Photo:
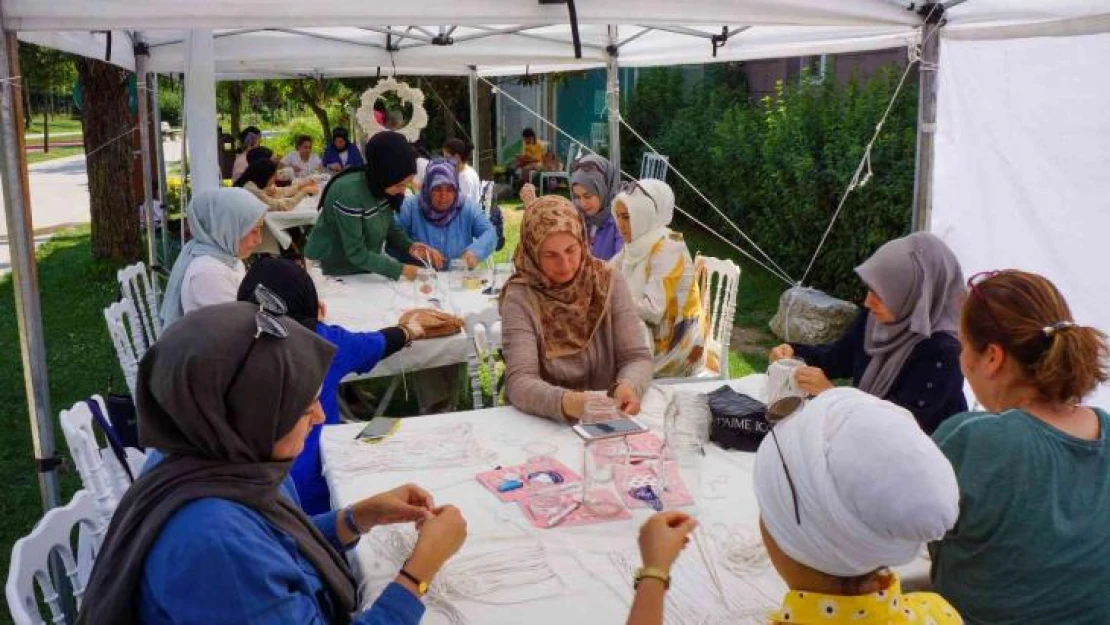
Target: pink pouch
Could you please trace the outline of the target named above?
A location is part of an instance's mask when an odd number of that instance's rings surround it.
[[[635,489],[641,489],[646,486],[650,486],[665,509],[693,504],[694,500],[681,479],[677,465],[673,462],[663,463],[666,478],[664,490],[656,473],[660,463],[653,461],[635,465],[618,465],[613,467],[614,483],[627,507],[632,508],[652,507],[648,502],[636,497],[631,493]]]
[[[479,482],[498,497],[501,502],[508,502],[517,501],[525,497],[533,486],[529,486],[526,473],[527,469],[526,465],[515,465],[496,469],[477,474],[477,478]],[[562,485],[579,483],[583,480],[581,476],[558,460],[550,459],[550,462],[546,462],[534,468],[548,474],[551,484]],[[521,483],[521,487],[509,490],[499,490],[503,484],[510,483],[514,480]]]

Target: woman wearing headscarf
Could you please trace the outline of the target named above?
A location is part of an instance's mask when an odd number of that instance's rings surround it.
[[[167,455],[129,488],[115,512],[86,587],[87,596],[77,620],[80,625],[294,623],[416,624],[423,614],[419,590],[465,540],[465,522],[455,507],[436,507],[427,491],[409,485],[378,495],[340,512],[308,518],[283,484],[311,426],[322,419],[317,394],[336,348],[291,320],[272,316],[252,304],[233,302],[200,310],[167,330],[141,361],[136,395],[142,443]],[[419,536],[413,553],[397,577],[367,611],[358,612],[357,584],[341,552],[354,544],[373,524],[417,521]]]
[[[610,260],[622,249],[623,241],[612,214],[612,202],[620,188],[620,171],[612,166],[608,160],[595,155],[590,155],[579,159],[571,166],[571,190],[574,203],[584,217],[586,224],[586,234],[592,255],[599,260]],[[536,197],[536,191],[533,185],[527,184],[521,189],[520,197],[527,208]]]
[[[907,410],[852,388],[836,388],[820,395],[797,413],[774,425],[773,433],[764,438],[755,456],[754,489],[759,508],[761,536],[772,564],[790,589],[778,610],[768,616],[772,624],[888,625],[927,623],[950,625],[962,623],[960,616],[941,596],[931,593],[902,593],[899,577],[890,569],[915,560],[926,542],[941,536],[955,525],[959,510],[959,492],[952,466]],[[662,624],[663,598],[670,567],[695,523],[677,512],[651,518],[641,531],[641,551],[650,576],[641,576],[629,625]]]
[[[638,414],[641,399],[651,381],[652,363],[635,307],[623,277],[604,262],[592,257],[587,246],[581,217],[568,200],[559,196],[543,196],[529,206],[522,221],[520,242],[514,254],[515,271],[502,292],[500,304],[506,380],[506,395],[510,403],[524,412],[566,422],[576,422],[584,412],[587,391],[607,391],[624,414]]]
[[[940,426],[932,436],[955,469],[961,492],[960,519],[955,528],[932,547],[934,587],[948,599],[970,623],[1061,623],[1088,625],[1110,623],[1110,566],[1110,413],[1082,400],[1110,379],[1110,346],[1103,331],[1078,323],[1060,290],[1043,276],[1016,270],[982,272],[971,277],[960,320],[961,366],[984,411],[956,415]]]
[[[278,164],[269,158],[252,162],[239,178],[235,180],[234,186],[245,189],[265,204],[269,210],[282,212],[294,209],[306,196],[318,193],[318,186],[314,180],[306,179],[289,188],[293,193],[287,194],[278,192],[275,186],[278,170]]]
[[[331,134],[331,141],[325,150],[322,162],[323,167],[333,173],[338,173],[346,169],[364,165],[364,159],[357,146],[349,141],[349,131],[343,127],[335,127]]]
[[[164,325],[170,325],[183,315],[201,307],[221,303],[235,301],[238,288],[246,270],[243,262],[261,242],[262,217],[266,214],[266,206],[249,192],[238,188],[202,189],[190,201],[187,220],[192,238],[182,249],[173,267],[163,298],[161,317]]]
[[[237,180],[247,168],[250,162],[247,155],[254,149],[260,147],[262,135],[261,130],[255,126],[249,126],[240,132],[240,150],[233,164],[232,172],[232,180]]]
[[[626,184],[613,201],[613,214],[625,246],[610,262],[625,278],[654,354],[654,377],[690,377],[707,365],[706,339],[709,325],[702,307],[702,300],[691,256],[681,234],[673,231],[668,227],[673,216],[674,195],[668,184],[659,180],[648,179]],[[709,364],[713,368],[715,357]]]
[[[320,261],[322,270],[328,275],[342,275],[367,272],[382,275],[396,280],[403,276],[410,279],[415,277],[418,267],[402,263],[382,252],[384,243],[397,250],[406,250],[414,259],[439,255],[424,244],[413,242],[395,220],[394,213],[401,205],[405,192],[416,171],[414,151],[404,136],[394,132],[379,132],[366,145],[367,167],[350,171],[334,178],[326,187],[320,203],[321,211],[305,248],[305,256]]]
[[[401,207],[398,221],[407,234],[415,241],[425,244],[439,253],[437,268],[443,269],[450,259],[464,259],[468,268],[474,268],[492,254],[497,241],[496,232],[482,209],[459,192],[459,181],[455,165],[450,159],[438,158],[431,161],[427,168],[423,184],[418,195],[406,197]]]
[[[833,387],[830,379],[851,378],[855,387],[909,409],[927,433],[933,432],[940,423],[952,415],[967,409],[959,363],[959,343],[956,336],[959,310],[966,292],[959,262],[942,240],[932,234],[920,232],[886,243],[855,270],[868,289],[864,309],[840,339],[828,345],[783,344],[771,350],[770,361],[795,357],[810,365],[797,370],[796,380],[801,390],[816,394]]]
[[[341,381],[349,374],[367,374],[379,362],[424,336],[424,329],[418,324],[389,327],[373,332],[354,332],[322,321],[326,316],[326,304],[319,299],[316,287],[306,270],[291,260],[280,258],[262,258],[253,264],[241,283],[238,293],[238,300],[257,303],[255,293],[258,285],[262,285],[285,302],[288,316],[335,346],[337,350],[325,376],[319,395],[325,418],[323,424],[314,426],[306,438],[304,448],[294,461],[291,472],[302,507],[309,514],[323,513],[331,509],[330,492],[321,472],[319,442],[322,426],[340,424],[338,393]]]

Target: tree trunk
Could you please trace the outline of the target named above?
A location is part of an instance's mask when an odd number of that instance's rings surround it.
[[[326,110],[321,104],[323,89],[322,81],[317,81],[314,79],[305,79],[305,80],[294,82],[293,89],[294,96],[310,108],[320,123],[323,130],[323,136],[326,142],[331,134],[331,130],[330,121]],[[311,90],[308,85],[310,83],[314,84],[315,88]]]
[[[479,108],[479,127],[474,137],[475,151],[481,157],[479,161],[480,175],[483,180],[493,180],[492,168],[496,164],[496,140],[493,135],[494,122],[493,117],[493,95],[489,86],[483,82],[479,82],[478,104]],[[484,152],[479,151],[484,148]]]
[[[46,105],[43,110],[44,123],[43,126],[44,131],[43,136],[43,154],[49,153],[49,105]]]
[[[230,107],[230,134],[234,137],[239,138],[241,131],[241,114],[243,94],[242,83],[238,81],[234,81],[229,84],[228,89],[228,99]]]
[[[94,258],[130,261],[138,258],[140,244],[137,211],[132,182],[133,150],[133,119],[128,107],[127,72],[107,63],[83,57],[77,59],[78,74],[81,82],[83,99],[81,110],[91,215],[91,247]]]
[[[25,83],[22,90],[24,101],[24,106],[25,116],[24,118],[25,130],[31,130],[33,123],[33,112],[31,107],[30,88],[29,84]]]

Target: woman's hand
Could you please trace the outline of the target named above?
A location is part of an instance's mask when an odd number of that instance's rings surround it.
[[[417,242],[412,244],[408,250],[410,256],[419,261],[425,261],[431,264],[434,268],[440,269],[444,268],[445,260],[442,254],[437,250],[426,244]]]
[[[431,510],[430,517],[418,525],[419,533],[415,547],[406,567],[407,571],[422,581],[430,581],[446,561],[460,549],[466,539],[467,531],[467,524],[460,511],[455,506],[447,505]]]
[[[622,413],[626,415],[637,415],[641,409],[641,402],[640,398],[634,389],[629,384],[621,383],[616,386],[613,392],[613,397],[614,401]]]
[[[639,536],[639,547],[644,567],[655,568],[669,573],[671,567],[689,540],[689,535],[697,525],[696,521],[687,514],[676,510],[654,514],[641,526]]]
[[[577,421],[583,416],[585,409],[587,394],[582,392],[570,391],[565,391],[561,398],[561,408],[564,416],[571,420]]]
[[[404,264],[406,265],[402,265],[401,276],[409,280],[414,280],[420,267],[413,265]]]
[[[476,255],[471,250],[467,250],[463,252],[461,258],[466,264],[467,268],[472,270],[477,267],[480,261]]]
[[[422,523],[433,516],[434,502],[432,495],[416,485],[410,483],[373,496],[354,504],[352,508],[358,527],[364,534],[375,526],[409,522]]]
[[[526,208],[537,199],[536,187],[530,183],[525,183],[520,190],[519,196],[525,208]]]
[[[337,173],[341,171],[342,167],[341,163],[330,163],[327,168],[332,172]]]
[[[822,369],[810,366],[806,366],[797,368],[794,374],[795,382],[798,388],[809,395],[818,395],[827,390],[834,388],[834,385],[830,382]]]
[[[779,360],[793,358],[794,352],[792,346],[784,343],[771,349],[769,353],[769,362],[775,362]]]

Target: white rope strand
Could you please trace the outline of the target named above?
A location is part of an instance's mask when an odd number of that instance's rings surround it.
[[[723,242],[774,276],[791,286],[795,283],[785,273],[772,268],[749,253],[745,250],[680,207],[675,206],[675,210],[686,217]],[[522,102],[504,91],[484,77],[477,77],[491,86],[495,91],[523,109],[577,145],[590,154],[595,156],[604,157]],[[621,169],[620,173],[628,179],[635,181],[636,177]]]
[[[938,27],[917,46],[910,46],[909,51],[909,61],[883,114],[876,126],[870,141],[866,145],[861,160],[848,184],[828,225],[815,251],[810,260],[798,286],[803,285],[818,257],[850,194],[856,189],[866,185],[872,177],[871,164],[872,149],[891,111],[910,72],[916,65],[921,64],[920,48],[939,31]],[[937,7],[934,6],[926,20],[930,19]],[[860,177],[866,167],[866,175]],[[936,70],[934,66],[928,69]],[[924,66],[919,70],[926,70]]]
[[[140,128],[136,125],[110,140],[90,151],[85,155],[86,159],[96,153],[139,129]]]

